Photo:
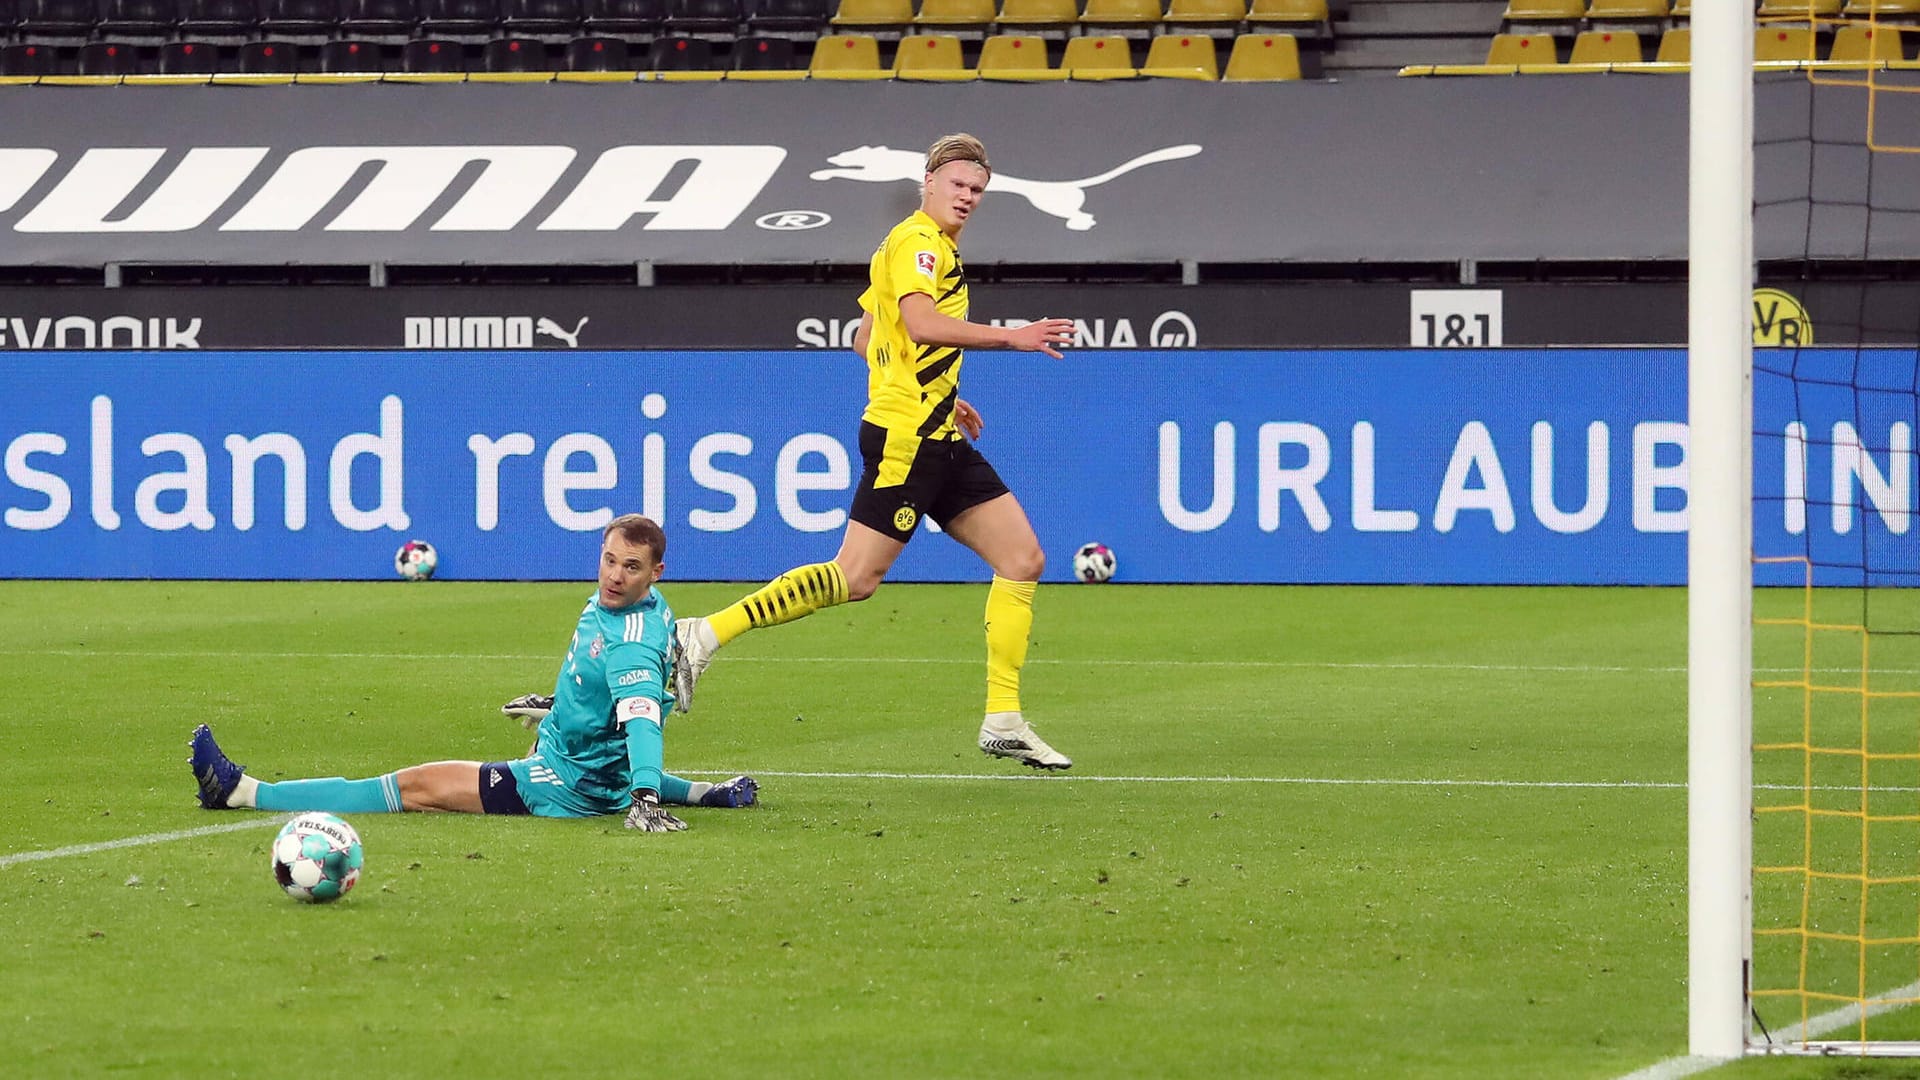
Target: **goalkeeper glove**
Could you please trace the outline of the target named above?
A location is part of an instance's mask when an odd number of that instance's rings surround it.
[[[518,718],[525,729],[533,729],[547,716],[554,704],[554,696],[530,693],[515,698],[503,705],[500,710],[505,715]]]
[[[680,831],[687,828],[687,824],[661,807],[656,791],[641,789],[633,792],[632,803],[624,822],[625,828],[651,832],[663,832]]]

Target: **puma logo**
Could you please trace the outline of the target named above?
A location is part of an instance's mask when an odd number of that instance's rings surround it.
[[[1035,209],[1062,219],[1070,230],[1085,231],[1093,228],[1097,220],[1083,209],[1088,188],[1098,186],[1146,165],[1182,159],[1199,154],[1203,148],[1196,144],[1181,144],[1152,151],[1129,160],[1099,175],[1077,180],[1032,180],[994,172],[986,189],[1023,196]],[[898,150],[883,146],[862,146],[828,157],[834,168],[817,170],[809,174],[813,180],[847,179],[879,183],[901,181],[923,182],[925,157],[918,151]]]
[[[582,317],[570,333],[564,330],[550,318],[540,316],[535,325],[535,333],[547,335],[567,343],[570,348],[577,348],[579,331],[590,321],[590,317]]]

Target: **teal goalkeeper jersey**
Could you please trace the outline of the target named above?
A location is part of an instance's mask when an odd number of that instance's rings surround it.
[[[630,761],[626,732],[615,720],[615,703],[627,698],[643,696],[659,704],[659,717],[671,712],[670,661],[675,616],[659,591],[653,588],[642,602],[616,611],[601,607],[596,594],[583,609],[555,686],[553,708],[539,726],[536,752],[574,789],[592,797],[624,802],[630,792],[633,769],[649,763]]]

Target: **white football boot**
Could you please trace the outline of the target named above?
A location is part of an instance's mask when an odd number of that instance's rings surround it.
[[[719,646],[718,639],[704,617],[688,617],[675,619],[676,644],[672,674],[673,690],[675,697],[675,711],[682,713],[690,711],[695,685],[710,663]]]
[[[1035,733],[1019,712],[988,713],[979,732],[979,747],[985,754],[1016,760],[1035,768],[1062,770],[1072,767],[1072,760],[1053,749]]]

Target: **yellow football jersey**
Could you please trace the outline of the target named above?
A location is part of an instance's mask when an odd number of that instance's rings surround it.
[[[867,351],[869,402],[862,419],[889,430],[889,459],[895,456],[894,442],[958,438],[953,416],[963,352],[959,347],[917,345],[906,332],[899,306],[900,298],[918,292],[933,298],[938,313],[963,320],[968,316],[968,290],[957,246],[926,213],[918,210],[891,230],[870,262],[870,287],[859,297],[862,308],[874,317]]]

